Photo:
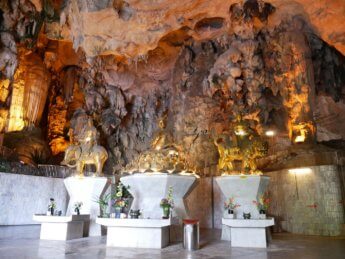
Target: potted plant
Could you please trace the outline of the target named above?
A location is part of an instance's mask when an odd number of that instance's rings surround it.
[[[113,206],[115,210],[115,218],[121,218],[121,213],[125,212],[124,211],[124,208],[128,206],[128,201],[126,199],[122,198],[118,198],[114,200]]]
[[[48,206],[47,216],[48,215],[52,216],[54,215],[54,211],[56,207],[56,204],[54,198],[50,198],[50,202]]]
[[[227,217],[230,218],[234,218],[234,212],[236,208],[240,207],[240,205],[236,203],[235,204],[235,199],[236,198],[233,197],[229,198],[228,202],[224,202],[224,209],[227,210],[228,214]]]
[[[263,195],[257,200],[259,201],[253,201],[253,202],[256,206],[259,211],[259,218],[264,219],[266,218],[266,212],[269,206],[270,201],[271,200]]]
[[[110,193],[105,195],[104,194],[101,198],[101,196],[97,199],[94,201],[97,202],[99,204],[100,208],[100,217],[107,217],[107,215],[106,211],[108,207],[110,198],[111,198],[111,194]]]
[[[171,186],[170,185],[168,192],[167,198],[163,198],[160,203],[160,206],[163,210],[163,214],[162,218],[164,219],[168,219],[170,216],[170,209],[173,208],[174,203],[173,202],[173,196],[172,194],[173,190]]]
[[[76,215],[80,215],[80,210],[83,204],[82,202],[76,202],[74,205],[74,211],[78,214]]]
[[[129,199],[131,196],[128,190],[129,188],[129,186],[125,187],[120,181],[118,185],[117,185],[115,194],[112,197],[113,202],[113,206],[115,210],[115,218],[121,218],[121,214],[126,212],[123,210],[128,207],[129,203]]]

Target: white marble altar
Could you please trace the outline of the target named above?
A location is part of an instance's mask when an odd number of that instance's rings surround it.
[[[245,247],[266,248],[267,246],[268,236],[270,236],[269,230],[267,228],[274,225],[274,218],[260,219],[227,219],[223,218],[222,223],[226,226],[230,227],[231,235],[231,247]]]
[[[167,196],[169,187],[171,186],[173,190],[174,207],[172,215],[178,217],[180,221],[184,218],[188,217],[188,209],[184,200],[189,194],[197,183],[197,177],[193,175],[164,174],[160,173],[146,173],[144,174],[137,174],[121,177],[121,181],[125,186],[129,185],[130,187],[129,191],[133,195],[134,199],[132,204],[131,209],[140,209],[142,213],[142,218],[158,219],[162,219],[162,210],[160,207],[160,203],[161,199]]]
[[[90,219],[90,215],[82,215],[60,216],[55,216],[37,215],[37,214],[33,216],[33,220],[41,223],[40,239],[47,240],[68,240],[82,238],[84,231],[84,222],[88,222]]]
[[[100,225],[96,224],[96,219],[100,214],[100,209],[99,205],[96,201],[98,200],[99,196],[103,195],[106,191],[110,184],[107,178],[103,177],[69,177],[64,180],[65,185],[70,196],[70,198],[66,215],[74,214],[74,206],[75,202],[82,202],[83,204],[80,211],[81,214],[90,214],[89,236],[98,236],[102,235],[102,230]]]
[[[162,248],[166,247],[169,243],[169,227],[172,223],[171,224],[171,219],[126,219],[104,218],[97,218],[96,222],[107,227],[107,246],[124,247],[147,248]]]
[[[243,213],[251,213],[251,219],[259,219],[259,212],[256,206],[253,202],[259,199],[264,193],[268,185],[269,181],[269,177],[265,176],[251,175],[230,175],[228,176],[224,176],[216,177],[216,181],[220,188],[226,199],[233,197],[235,198],[235,202],[241,206],[235,209],[235,218],[242,219],[243,217]]]
[[[59,178],[55,178],[7,173],[0,173],[0,181],[1,185],[0,192],[0,218],[0,225],[13,225],[34,224],[38,223],[32,220],[32,215],[36,213],[46,213],[50,198],[54,198],[57,206],[56,210],[61,210],[64,216],[66,212],[68,196],[67,192],[64,186],[63,179]]]
[[[239,204],[241,206],[235,209],[235,218],[239,219],[243,219],[243,213],[251,213],[251,219],[259,219],[260,215],[258,210],[256,206],[253,202],[259,199],[264,193],[267,188],[269,181],[269,177],[265,176],[253,175],[229,175],[225,176],[221,176],[214,178],[220,188],[226,199],[227,200],[232,197],[235,199],[235,203]],[[223,224],[222,227],[222,240],[231,240],[231,232],[230,227]],[[224,211],[223,218],[226,217],[226,211]]]

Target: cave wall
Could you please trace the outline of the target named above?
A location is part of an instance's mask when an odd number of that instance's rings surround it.
[[[254,1],[215,1],[206,18],[204,14],[187,19],[203,9],[198,0],[193,11],[183,11],[179,22],[172,22],[169,28],[158,28],[159,20],[148,25],[148,17],[144,17],[142,6],[134,8],[131,1],[56,1],[16,1],[1,5],[4,32],[1,32],[1,70],[0,131],[28,130],[29,125],[42,128],[42,138],[50,147],[53,157],[50,163],[59,163],[65,149],[69,143],[69,128],[78,129],[78,116],[91,115],[101,137],[101,145],[106,147],[110,155],[104,170],[110,174],[118,171],[141,152],[147,149],[157,129],[157,119],[168,112],[168,130],[174,137],[175,142],[182,145],[201,176],[216,175],[218,153],[213,142],[214,134],[228,131],[235,116],[241,111],[261,134],[268,129],[275,129],[277,134],[270,142],[270,153],[279,153],[291,145],[289,137],[292,125],[307,122],[316,127],[316,142],[341,142],[345,139],[344,113],[345,60],[338,43],[337,49],[329,45],[332,41],[331,37],[321,38],[326,28],[314,28],[315,18],[306,11],[292,9],[293,4],[274,1],[265,4]],[[146,37],[138,32],[137,18],[142,17],[143,27],[148,30]],[[107,27],[110,40],[106,42],[102,33]],[[128,31],[112,31],[122,24]],[[61,19],[59,24],[56,19],[57,15]],[[95,37],[97,28],[100,37]],[[112,24],[116,24],[113,29],[108,27]]]

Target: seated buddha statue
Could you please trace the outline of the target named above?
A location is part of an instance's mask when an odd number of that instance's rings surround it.
[[[173,141],[172,135],[168,133],[166,129],[166,124],[167,116],[166,114],[158,120],[158,125],[159,129],[150,145],[150,149],[140,154],[139,157],[126,166],[125,171],[133,173],[134,172],[162,172],[175,173],[183,171],[186,169],[186,162],[184,158],[180,147],[176,145]]]

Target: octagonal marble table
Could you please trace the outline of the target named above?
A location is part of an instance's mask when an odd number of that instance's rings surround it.
[[[134,198],[131,209],[140,209],[142,213],[141,217],[145,219],[162,219],[162,208],[160,208],[160,202],[162,198],[167,197],[168,192],[170,185],[173,190],[174,207],[172,213],[172,224],[170,227],[170,241],[174,242],[178,241],[182,241],[182,219],[189,217],[189,210],[184,199],[188,196],[198,183],[198,176],[191,174],[185,175],[181,174],[165,174],[157,172],[150,173],[136,174],[121,177],[121,182],[125,185],[131,186],[129,190]]]
[[[69,177],[64,180],[64,183],[70,197],[66,215],[71,215],[74,211],[74,206],[75,202],[82,202],[83,204],[80,211],[81,214],[90,214],[89,236],[98,236],[102,235],[102,229],[100,225],[96,223],[96,219],[100,213],[100,206],[96,201],[100,196],[104,194],[110,185],[110,181],[105,177]]]
[[[235,217],[238,219],[243,219],[243,213],[251,213],[251,219],[259,219],[259,212],[256,206],[253,202],[259,199],[263,195],[266,190],[269,183],[269,176],[253,175],[227,175],[216,177],[215,179],[226,199],[227,200],[232,197],[236,200],[234,201],[241,206],[235,209]],[[222,240],[226,240],[230,241],[231,237],[230,227],[223,224],[222,227]]]
[[[223,218],[221,223],[231,228],[230,229],[231,233],[231,247],[245,247],[266,248],[267,244],[270,238],[270,233],[267,228],[274,225],[274,218],[260,219],[227,219]]]
[[[160,207],[160,203],[161,199],[167,196],[169,187],[172,187],[173,191],[174,207],[173,212],[180,220],[184,218],[188,217],[188,209],[184,201],[184,200],[194,188],[197,182],[197,176],[193,175],[164,174],[162,173],[145,173],[139,174],[140,173],[121,177],[121,181],[125,186],[129,185],[130,187],[129,192],[133,195],[134,199],[132,204],[131,209],[140,209],[142,213],[142,217],[146,219],[162,219],[162,210]]]

